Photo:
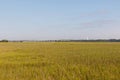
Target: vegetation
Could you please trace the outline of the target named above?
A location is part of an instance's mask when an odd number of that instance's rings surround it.
[[[8,40],[1,40],[0,42],[8,42]]]
[[[6,43],[0,43],[0,80],[119,80],[120,78],[120,43],[100,42],[53,42],[25,42],[21,43],[10,42]]]
[[[82,40],[71,40],[67,39],[69,40],[18,40],[8,41],[11,42],[120,42],[120,39],[88,39],[90,40],[82,39],[84,40],[80,39]]]

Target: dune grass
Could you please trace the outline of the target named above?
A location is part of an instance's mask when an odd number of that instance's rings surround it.
[[[0,80],[120,80],[120,43],[98,42],[72,42],[25,42],[21,43],[15,42],[14,43],[10,42],[8,43],[0,43]]]

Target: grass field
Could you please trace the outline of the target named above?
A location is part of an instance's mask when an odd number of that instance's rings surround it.
[[[8,43],[0,43],[0,80],[120,80],[120,43],[98,42],[72,42],[25,42],[21,43],[15,42],[14,43],[10,42]]]

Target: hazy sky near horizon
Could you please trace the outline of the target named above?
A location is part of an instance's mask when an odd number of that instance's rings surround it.
[[[0,39],[19,40],[35,40],[54,39],[86,39],[87,37],[90,39],[98,39],[120,38],[120,0],[0,0]]]

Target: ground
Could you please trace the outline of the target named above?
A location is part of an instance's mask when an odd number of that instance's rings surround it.
[[[10,42],[6,43],[0,43],[0,80],[119,80],[120,78],[120,43],[100,42],[22,42],[24,43],[16,42]]]

